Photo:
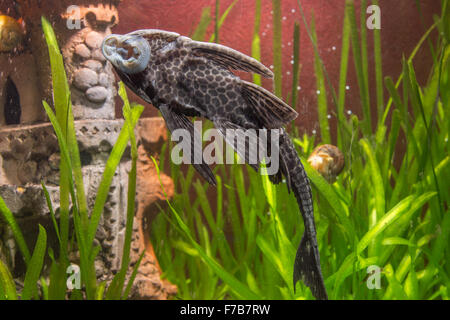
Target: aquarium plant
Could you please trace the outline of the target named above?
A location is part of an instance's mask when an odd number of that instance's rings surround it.
[[[313,186],[315,213],[318,230],[318,240],[325,283],[331,299],[448,299],[450,292],[449,271],[450,195],[449,180],[450,174],[448,150],[450,47],[449,1],[442,1],[442,10],[411,53],[398,62],[404,68],[397,79],[383,76],[380,38],[383,30],[374,30],[374,53],[369,53],[364,18],[358,26],[354,0],[346,0],[343,15],[342,46],[339,83],[332,83],[318,49],[314,18],[307,23],[300,0],[297,5],[302,20],[294,26],[293,48],[299,49],[299,32],[306,32],[314,47],[315,75],[317,82],[320,137],[298,134],[294,140]],[[283,186],[275,187],[264,177],[242,165],[216,166],[213,171],[216,175],[217,185],[214,189],[195,176],[193,168],[181,168],[161,158],[176,183],[177,195],[153,222],[151,237],[165,277],[178,286],[180,299],[312,299],[311,291],[301,283],[295,290],[292,284],[292,267],[295,248],[303,231],[298,223],[297,204]],[[345,169],[332,185],[305,161],[317,144],[334,142],[345,156]],[[278,55],[281,47],[280,24],[280,1],[273,0],[275,93],[295,106],[297,82],[301,77],[299,56],[294,52],[292,93],[285,95],[281,92],[282,74]],[[355,66],[363,113],[361,117],[345,112],[346,81],[350,62]],[[417,81],[413,63],[419,48],[429,47],[434,57],[426,84],[421,86]],[[255,27],[252,52],[257,60],[260,44],[258,29],[261,2],[256,0]],[[200,36],[211,21],[206,8],[194,36]],[[336,131],[331,131],[328,116],[331,112],[337,119]],[[369,66],[375,69],[374,87],[369,87]],[[374,67],[368,64],[368,54],[374,55]],[[376,105],[371,105],[370,95],[376,95]],[[371,108],[376,108],[377,118],[371,117]],[[220,28],[215,28],[214,40],[218,38]],[[406,151],[400,152],[403,143]],[[331,106],[326,96],[331,96]],[[293,128],[291,136],[298,132]]]
[[[61,155],[59,196],[60,200],[58,217],[56,214],[45,185],[42,184],[58,241],[60,255],[56,256],[55,251],[47,244],[47,231],[39,224],[39,233],[33,252],[28,248],[23,235],[12,213],[5,204],[4,200],[0,197],[0,210],[4,219],[8,223],[27,266],[22,290],[18,291],[10,271],[0,259],[0,299],[73,299],[125,299],[129,295],[142,255],[127,278],[134,212],[136,187],[136,170],[137,152],[134,128],[143,110],[141,105],[130,105],[123,84],[120,84],[119,93],[124,103],[123,111],[124,125],[107,161],[92,210],[88,212],[79,152],[75,133],[70,94],[62,57],[51,24],[42,17],[42,25],[49,52],[53,85],[53,109],[46,101],[42,103],[57,137]],[[129,175],[126,227],[121,266],[120,270],[108,284],[104,281],[97,283],[94,261],[101,247],[94,245],[94,239],[113,176],[128,144],[131,144],[131,169]],[[76,269],[71,266],[69,255],[71,249],[79,250],[80,264]],[[78,285],[74,284],[68,285],[68,270],[78,270],[81,277]],[[51,263],[48,276],[44,276],[43,267],[45,254],[50,257]],[[69,224],[73,220],[73,227]],[[74,232],[70,238],[72,228]]]

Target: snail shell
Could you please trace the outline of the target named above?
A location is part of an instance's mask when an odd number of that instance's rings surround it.
[[[21,44],[24,38],[24,31],[20,23],[13,18],[5,15],[0,15],[0,52],[10,52],[12,51]]]
[[[330,183],[336,182],[336,177],[340,174],[343,169],[345,163],[343,154],[336,146],[327,144],[316,147],[308,159],[309,164],[316,170]]]

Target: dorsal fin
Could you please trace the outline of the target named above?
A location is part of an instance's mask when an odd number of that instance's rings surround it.
[[[215,61],[217,63],[227,68],[235,70],[241,70],[260,74],[265,77],[272,78],[273,74],[271,70],[255,59],[241,53],[235,50],[222,45],[210,43],[194,41],[186,37],[179,37],[178,41],[183,43],[184,46],[192,50],[195,55],[202,56]]]
[[[148,41],[152,51],[157,51],[165,46],[169,43],[174,41],[181,36],[178,33],[161,30],[155,29],[140,29],[142,30],[137,30],[128,34],[130,36],[135,35],[140,36],[144,38]]]

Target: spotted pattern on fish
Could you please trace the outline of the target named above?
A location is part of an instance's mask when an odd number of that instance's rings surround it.
[[[198,116],[211,120],[222,136],[227,129],[280,129],[279,145],[280,169],[275,175],[269,176],[272,183],[280,183],[284,175],[289,190],[293,191],[303,217],[305,231],[296,256],[294,267],[294,289],[297,280],[302,280],[310,287],[314,296],[319,299],[328,299],[322,276],[314,219],[312,197],[309,181],[292,141],[282,127],[297,117],[297,112],[270,92],[254,84],[241,80],[231,70],[241,70],[260,74],[265,77],[273,77],[273,72],[256,60],[230,48],[217,44],[198,42],[172,32],[152,30],[140,30],[124,35],[111,35],[105,38],[102,47],[105,57],[111,62],[122,81],[137,94],[160,110],[170,132],[182,127],[189,131],[193,137],[194,128],[187,116]],[[211,185],[216,183],[214,175],[208,165],[204,162],[193,166]],[[248,164],[253,149],[245,148],[245,154],[240,154]],[[237,140],[226,140],[238,153]],[[278,146],[269,144],[268,149],[272,149]],[[252,164],[253,168],[258,169],[258,164]]]

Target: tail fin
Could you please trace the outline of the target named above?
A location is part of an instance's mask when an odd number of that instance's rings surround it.
[[[298,248],[294,265],[294,274],[293,278],[295,291],[295,285],[298,280],[302,280],[310,288],[313,295],[318,299],[328,299],[320,265],[320,259],[316,236],[316,231],[314,219],[313,206],[311,189],[307,175],[289,136],[282,129],[280,137],[280,169],[286,179],[289,189],[293,191],[298,203],[303,219],[305,227],[305,232]]]
[[[294,272],[293,276],[294,292],[296,283],[299,279],[304,282],[306,286],[310,287],[313,296],[321,300],[327,300],[328,298],[321,271],[320,264],[315,263],[318,255],[316,257],[314,246],[305,232],[304,234],[296,254],[294,265]]]

